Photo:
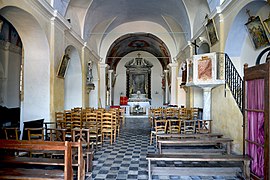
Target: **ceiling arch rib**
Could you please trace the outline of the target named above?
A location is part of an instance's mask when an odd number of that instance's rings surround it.
[[[102,63],[105,63],[105,60],[110,47],[111,47],[112,43],[122,36],[127,35],[125,34],[142,33],[146,33],[151,34],[157,37],[163,42],[165,43],[169,50],[171,55],[171,57],[175,57],[177,55],[178,51],[176,48],[172,38],[168,32],[161,26],[158,24],[151,22],[139,21],[137,22],[126,23],[117,27],[112,31],[104,36],[104,38],[101,43],[100,49],[98,52],[103,59]]]
[[[160,62],[164,70],[165,69],[166,69],[168,64],[170,63],[170,54],[168,49],[166,45],[157,37],[151,34],[141,33],[136,33],[132,34],[128,34],[123,36],[119,38],[113,43],[112,44],[109,50],[106,58],[106,62],[110,67],[112,69],[116,70],[117,65],[121,59],[121,58],[130,53],[136,51],[145,51],[150,53],[154,55]]]

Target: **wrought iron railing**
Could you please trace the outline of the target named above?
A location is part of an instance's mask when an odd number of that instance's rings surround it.
[[[227,84],[229,88],[240,110],[243,114],[243,80],[241,76],[239,74],[237,70],[231,60],[227,54],[225,54],[225,98],[226,96],[226,86]]]

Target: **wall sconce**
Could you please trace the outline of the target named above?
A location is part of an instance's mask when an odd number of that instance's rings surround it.
[[[159,94],[159,92],[157,91],[155,91],[155,94]]]

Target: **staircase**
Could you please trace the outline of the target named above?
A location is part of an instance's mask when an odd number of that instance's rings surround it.
[[[241,76],[239,74],[232,62],[228,55],[225,52],[225,98],[226,96],[226,86],[228,86],[239,108],[243,115],[243,80]]]

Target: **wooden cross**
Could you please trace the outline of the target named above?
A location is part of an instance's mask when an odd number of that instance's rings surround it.
[[[195,41],[190,43],[195,46],[195,52],[194,52],[196,56],[197,54],[197,47],[199,47],[196,42],[196,40],[193,40]]]

